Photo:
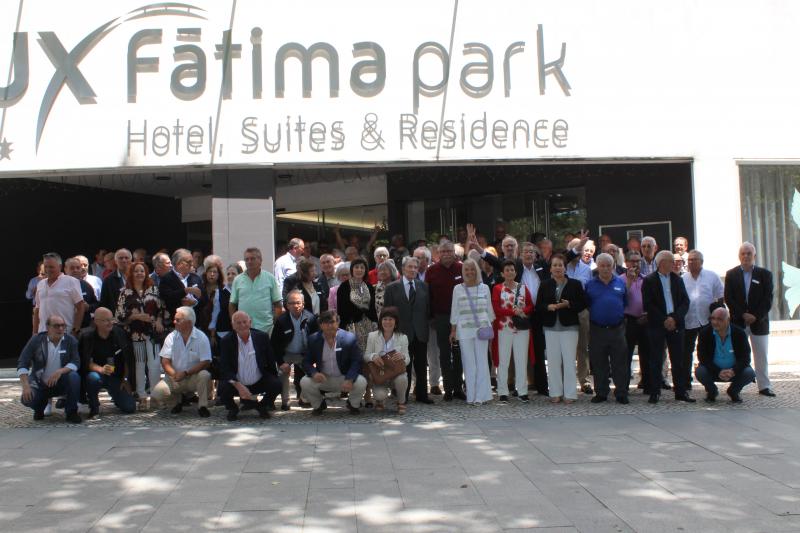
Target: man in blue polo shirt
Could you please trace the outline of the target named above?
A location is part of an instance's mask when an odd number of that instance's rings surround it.
[[[628,405],[628,388],[630,377],[625,336],[624,317],[624,310],[626,303],[626,284],[624,280],[614,275],[614,260],[608,253],[601,253],[596,260],[598,276],[588,281],[585,289],[590,321],[589,356],[594,376],[595,394],[591,401],[597,403],[606,401],[610,391],[609,382],[609,372],[614,381],[616,402]]]

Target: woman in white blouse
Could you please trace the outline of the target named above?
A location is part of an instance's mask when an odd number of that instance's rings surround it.
[[[379,366],[383,366],[382,355],[389,354],[393,357],[403,359],[406,366],[410,365],[410,357],[408,349],[408,340],[405,334],[401,333],[398,328],[399,314],[397,307],[387,307],[382,310],[379,319],[379,329],[368,334],[364,359],[365,363],[372,362]],[[390,388],[395,389],[398,400],[397,410],[398,414],[404,414],[406,410],[406,392],[408,388],[407,372],[403,372],[390,382],[382,385],[372,384],[372,388],[376,410],[382,410]]]
[[[465,380],[467,404],[479,405],[492,399],[487,355],[489,340],[478,338],[478,329],[483,328],[490,328],[495,316],[492,306],[490,288],[482,282],[477,263],[472,259],[468,259],[463,262],[462,271],[463,283],[454,287],[450,320],[451,326],[450,342],[458,339],[460,348]]]

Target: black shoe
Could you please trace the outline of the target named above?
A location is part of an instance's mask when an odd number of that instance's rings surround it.
[[[55,404],[55,408],[58,409],[64,409],[66,405],[65,399],[63,398],[58,398]]]
[[[34,411],[33,418],[36,421],[40,421],[44,419],[44,412],[42,411]]]
[[[364,402],[363,407],[369,409],[374,408],[374,403],[371,401],[366,401],[368,402]]]
[[[215,407],[224,406],[224,402],[222,398],[218,397],[216,397],[214,405]]]
[[[312,416],[318,416],[322,414],[325,409],[327,409],[327,404],[325,400],[323,399],[319,407],[313,409],[312,412]]]
[[[416,403],[429,404],[434,404],[434,401],[431,399],[427,397],[423,397],[421,398],[415,399]]]
[[[768,388],[766,388],[759,391],[760,396],[761,395],[769,397],[774,397],[777,395]]]
[[[87,417],[87,419],[92,419],[99,416],[99,408],[92,408],[94,409],[90,409],[90,411]]]
[[[687,394],[683,394],[681,395],[676,395],[675,398],[676,401],[681,401],[689,403],[694,403],[697,401],[693,398],[692,398]]]
[[[445,392],[444,395],[443,400],[446,402],[451,402],[453,399],[453,394],[450,392]]]
[[[352,406],[348,401],[346,404],[348,411],[351,415],[359,415],[360,413],[360,409]]]
[[[259,403],[254,400],[241,400],[240,403],[240,409],[242,412],[250,410],[253,410],[257,408],[258,404]]]
[[[431,395],[435,395],[437,396],[442,395],[442,393],[441,389],[437,386],[433,386],[432,388],[431,386],[430,393]]]
[[[591,402],[592,403],[601,403],[607,401],[607,397],[603,396],[595,395],[597,396],[592,397]]]
[[[511,392],[511,396],[514,397],[518,397],[518,392],[516,390],[512,390]]]
[[[256,408],[258,412],[259,418],[263,419],[267,419],[271,418],[271,414],[270,413],[267,405],[265,405],[259,404]],[[287,409],[288,411],[288,407],[287,405]]]
[[[198,408],[198,415],[203,418],[207,418],[210,417],[210,413],[207,407],[203,406]]]
[[[718,395],[718,391],[707,391],[705,401],[708,403],[713,403],[715,402]]]
[[[171,414],[178,414],[182,412],[183,408],[183,404],[179,402],[171,409]]]
[[[238,410],[229,410],[226,417],[228,421],[232,422],[238,420]]]
[[[728,388],[727,393],[727,394],[733,403],[742,403],[742,400],[739,394],[740,393],[733,392],[729,389]]]
[[[298,406],[302,408],[310,408],[311,406],[312,405],[308,402],[302,401],[303,400],[298,400]]]
[[[67,422],[79,424],[83,421],[80,415],[76,412],[72,412],[65,415],[65,418]]]
[[[341,391],[343,392],[340,392],[340,399],[344,399],[348,398],[348,394],[349,393]]]
[[[617,396],[616,398],[616,402],[620,404],[626,405],[630,403],[628,397],[626,396]]]
[[[507,404],[509,400],[507,395],[502,395],[498,398],[498,402],[501,404]]]
[[[525,403],[529,403],[530,400],[528,395],[526,393],[525,395],[521,395],[518,399],[522,402]]]
[[[657,404],[659,400],[659,395],[657,394],[650,394],[649,396],[648,403],[653,404]]]
[[[641,390],[645,388],[644,385],[644,383],[640,381],[637,385],[637,389]]]
[[[290,409],[290,405],[287,403],[282,403],[281,408],[282,411],[289,411]]]
[[[460,391],[457,391],[453,392],[453,398],[459,399],[465,401],[467,400],[465,393]]]
[[[581,387],[582,392],[585,394],[590,395],[594,393],[594,391],[591,385],[587,383]]]
[[[671,390],[672,388],[672,386],[665,381],[662,381],[661,386],[662,389],[665,390]]]

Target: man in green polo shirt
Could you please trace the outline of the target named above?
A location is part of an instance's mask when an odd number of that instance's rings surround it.
[[[259,248],[246,248],[244,258],[246,268],[245,272],[237,276],[232,284],[229,308],[231,317],[238,309],[245,312],[252,318],[252,327],[268,334],[272,332],[274,318],[278,317],[282,311],[282,298],[280,289],[273,274],[262,270],[262,255]]]

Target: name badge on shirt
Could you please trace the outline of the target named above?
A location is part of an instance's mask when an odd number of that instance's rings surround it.
[[[338,347],[334,350],[337,352],[343,351],[342,350],[342,348],[340,347]]]
[[[119,355],[122,351],[123,350],[119,349],[115,351],[114,354],[115,355]]]
[[[618,292],[622,292],[624,290],[620,287],[614,287],[614,290]]]
[[[286,330],[285,329],[284,334],[289,334],[293,332],[294,330],[292,329],[288,329],[290,330]]]
[[[755,284],[759,284],[761,283],[757,280],[753,279],[752,278],[751,283]]]
[[[456,280],[461,280],[462,278],[462,276],[457,276],[453,279]]]
[[[66,354],[66,350],[59,350],[59,354]]]

